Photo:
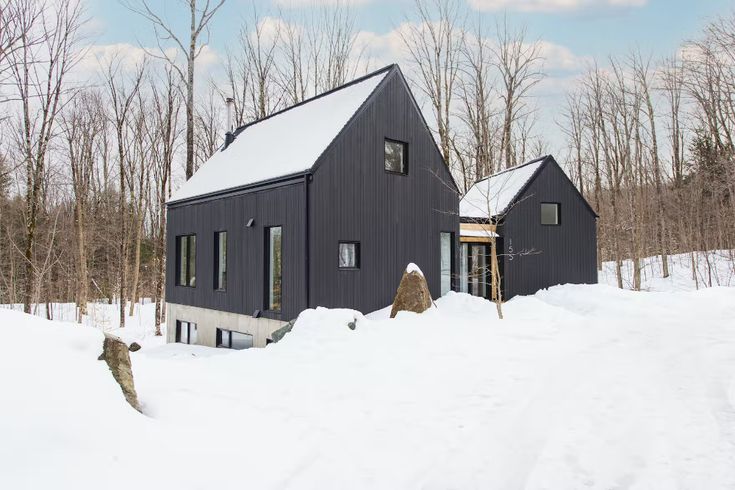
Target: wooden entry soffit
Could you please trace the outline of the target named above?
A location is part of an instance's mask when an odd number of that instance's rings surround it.
[[[492,224],[466,223],[460,223],[460,242],[467,243],[491,243],[493,239],[498,236],[496,232],[496,225]]]

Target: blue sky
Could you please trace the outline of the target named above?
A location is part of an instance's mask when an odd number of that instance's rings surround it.
[[[707,23],[717,16],[735,12],[734,0],[455,0],[466,5],[470,21],[481,17],[485,25],[492,25],[506,14],[511,27],[526,26],[529,40],[539,40],[547,45],[542,52],[546,59],[546,70],[549,75],[536,89],[537,129],[551,145],[550,151],[562,151],[564,138],[557,124],[570,86],[594,57],[604,67],[609,56],[626,56],[636,49],[655,60],[675,54],[682,43],[697,37]],[[208,54],[206,68],[197,76],[216,77],[222,56],[228,45],[237,42],[238,32],[244,18],[251,16],[254,6],[261,16],[276,16],[279,9],[286,18],[298,15],[310,7],[293,5],[333,3],[340,0],[227,0],[212,24],[210,43],[212,49]],[[91,18],[89,41],[105,51],[107,45],[123,44],[122,50],[131,60],[140,55],[139,44],[154,46],[151,26],[142,18],[126,9],[119,0],[87,0],[88,12]],[[385,64],[404,61],[396,50],[397,43],[396,27],[406,20],[412,21],[413,0],[353,0],[356,16],[356,29],[367,35],[373,50],[372,69]],[[181,0],[149,0],[156,10],[183,29],[181,33],[185,36],[187,22]]]
[[[479,15],[491,23],[506,11],[512,25],[525,25],[531,38],[544,40],[569,48],[575,55],[603,57],[613,54],[625,54],[632,48],[640,47],[644,51],[661,57],[675,50],[681,42],[696,36],[708,19],[735,9],[735,3],[730,0],[549,0],[550,7],[535,11],[519,11],[513,8],[479,11],[468,5],[472,17]],[[118,0],[89,0],[89,13],[94,21],[94,42],[99,44],[149,42],[150,38],[150,27],[137,16],[125,9]],[[407,17],[411,19],[412,0],[362,0],[356,8],[358,29],[385,35]],[[213,25],[211,45],[220,52],[235,36],[242,19],[255,7],[263,14],[274,13],[280,0],[226,0]],[[186,20],[175,14],[182,10],[179,0],[151,0],[152,4],[167,12],[172,20]],[[479,3],[522,4],[524,0],[474,0],[475,5]],[[578,3],[583,5],[578,8],[555,8],[553,4]],[[532,4],[542,4],[546,0],[526,0]],[[282,8],[285,13],[299,9]],[[617,7],[603,4],[630,4]]]

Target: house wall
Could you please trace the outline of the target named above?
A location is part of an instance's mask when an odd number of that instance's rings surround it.
[[[516,203],[507,213],[498,229],[503,239],[503,284],[505,300],[517,295],[533,294],[538,290],[559,284],[572,283],[597,283],[596,254],[596,218],[560,167],[552,160],[544,166]],[[560,226],[541,226],[540,209],[542,202],[560,202]],[[531,254],[523,255],[523,251]]]
[[[310,215],[310,306],[347,307],[369,312],[391,304],[405,267],[413,261],[424,271],[433,298],[440,295],[440,231],[453,232],[455,237],[455,265],[458,261],[459,218],[458,213],[458,197],[434,141],[399,72],[395,69],[384,81],[362,110],[319,159],[309,191]],[[384,168],[384,138],[408,142],[408,176],[387,173]],[[359,270],[338,270],[338,241],[360,241],[361,265]]]
[[[250,315],[257,309],[262,311],[262,317],[286,321],[293,319],[306,307],[304,246],[305,234],[305,197],[303,180],[294,180],[290,184],[187,204],[171,205],[168,209],[167,236],[166,301],[171,303],[240,314]],[[283,303],[281,312],[266,311],[265,227],[281,225],[283,229],[283,257],[282,270]],[[196,273],[196,288],[175,285],[176,249],[176,236],[197,234]],[[214,235],[215,231],[227,231],[227,291],[216,291],[214,285],[214,268],[215,260]],[[254,218],[254,227],[246,227],[249,218]]]

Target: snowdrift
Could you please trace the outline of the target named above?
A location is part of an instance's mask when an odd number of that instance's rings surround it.
[[[734,488],[735,478],[735,288],[713,288],[694,292],[637,293],[606,286],[566,285],[511,300],[505,307],[506,320],[497,320],[493,303],[463,294],[450,293],[424,314],[401,312],[394,320],[349,310],[305,310],[290,335],[269,348],[238,351],[174,345],[146,348],[131,355],[143,416],[130,409],[103,363],[97,361],[102,335],[92,328],[49,322],[0,309],[2,392],[0,415],[0,488],[402,488],[596,488]]]

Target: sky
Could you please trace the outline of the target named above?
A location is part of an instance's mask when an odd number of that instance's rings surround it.
[[[492,25],[505,15],[512,28],[526,27],[528,39],[542,42],[547,78],[537,91],[540,127],[552,135],[549,139],[558,142],[560,138],[555,122],[564,103],[564,95],[570,80],[584,71],[593,58],[603,63],[610,56],[625,56],[635,49],[656,60],[674,54],[682,43],[698,36],[704,26],[716,16],[735,12],[734,0],[455,0],[466,5],[470,22],[480,18],[485,25]],[[120,0],[87,0],[90,21],[87,28],[89,41],[99,51],[114,46],[134,59],[141,54],[135,47],[155,45],[151,26],[139,16],[125,8]],[[209,48],[202,63],[216,71],[226,50],[236,42],[241,23],[256,9],[261,17],[278,15],[295,16],[316,5],[333,3],[341,0],[227,0],[212,23]],[[414,0],[352,0],[356,16],[356,29],[371,42],[374,68],[394,62],[406,63],[397,50],[397,28],[402,22],[416,20],[412,13]],[[185,30],[187,21],[182,0],[148,0],[155,10]]]

